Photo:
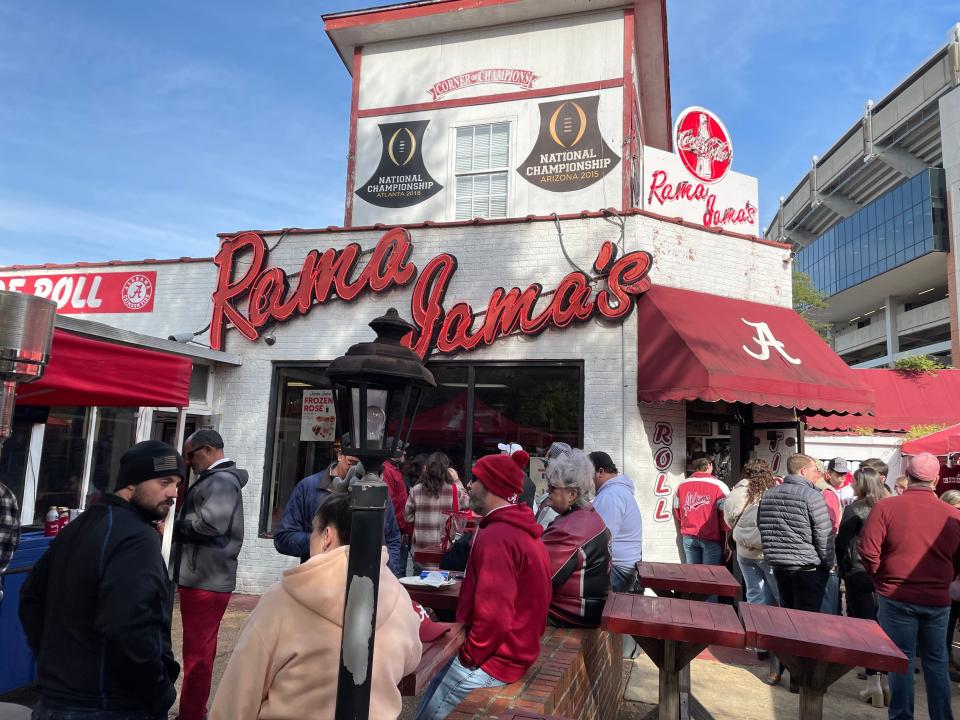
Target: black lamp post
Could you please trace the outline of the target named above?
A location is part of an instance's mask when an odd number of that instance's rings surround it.
[[[352,516],[346,593],[335,716],[339,720],[365,720],[368,716],[375,633],[384,512],[389,493],[379,474],[383,462],[391,457],[408,438],[423,390],[436,385],[433,375],[412,351],[399,342],[412,328],[392,307],[385,315],[372,321],[369,326],[378,334],[374,341],[356,344],[327,368],[327,375],[332,382],[342,454],[356,456],[367,470],[363,480],[350,487]]]

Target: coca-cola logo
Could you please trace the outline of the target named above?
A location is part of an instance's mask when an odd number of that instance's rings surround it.
[[[722,179],[730,168],[733,156],[732,143],[728,132],[718,117],[708,110],[698,107],[690,107],[680,113],[674,128],[675,144],[676,151],[687,170],[699,180],[706,183],[715,183]]]

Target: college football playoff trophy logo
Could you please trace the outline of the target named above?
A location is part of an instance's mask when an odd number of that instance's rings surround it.
[[[543,103],[539,103],[540,121],[539,133],[535,146],[517,172],[529,182],[550,192],[566,192],[585,188],[600,180],[616,166],[620,159],[602,138],[597,117],[599,95]]]
[[[395,208],[407,207],[421,203],[441,190],[442,186],[433,179],[425,168],[422,153],[422,139],[429,120],[379,124],[383,146],[380,161],[376,170],[367,182],[355,193],[369,203],[382,207]]]

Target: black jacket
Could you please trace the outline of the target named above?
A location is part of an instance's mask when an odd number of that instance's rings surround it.
[[[602,613],[610,588],[611,554],[611,534],[600,516],[590,504],[582,508],[569,511],[555,519],[543,534],[542,539],[549,556],[553,593],[549,608],[549,617],[554,624],[569,627],[599,627]]]
[[[859,538],[865,522],[871,510],[871,506],[862,498],[856,500],[844,509],[836,541],[836,554],[837,564],[841,577],[848,578],[860,574],[867,575],[859,554]]]
[[[103,710],[123,710],[162,715],[173,705],[176,695],[174,684],[180,669],[173,656],[171,644],[171,590],[161,554],[159,534],[133,506],[116,495],[108,495],[65,527],[40,559],[21,590],[19,616],[31,648],[38,659],[39,683],[44,701],[51,706]]]
[[[833,526],[824,500],[820,492],[799,475],[788,475],[782,484],[766,491],[759,504],[757,524],[761,535],[764,558],[774,568],[792,569],[822,567],[832,568],[834,563],[834,547]]]

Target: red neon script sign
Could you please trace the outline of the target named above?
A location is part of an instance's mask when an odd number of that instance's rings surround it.
[[[415,330],[403,341],[424,359],[434,347],[443,354],[471,350],[513,333],[536,335],[550,327],[562,328],[597,316],[620,322],[631,313],[637,297],[651,285],[647,277],[653,257],[645,251],[630,252],[617,259],[615,245],[604,241],[594,262],[594,271],[606,277],[606,287],[591,300],[590,278],[579,272],[569,273],[554,290],[546,292],[538,282],[525,288],[495,288],[481,316],[468,303],[459,302],[445,309],[446,292],[458,268],[456,257],[445,252],[430,260],[416,279],[411,300],[411,314]],[[349,302],[367,290],[377,293],[409,284],[417,274],[417,267],[408,260],[413,246],[408,230],[396,228],[385,233],[357,277],[351,281],[361,250],[355,242],[342,250],[310,251],[303,263],[296,288],[291,292],[288,278],[283,269],[266,267],[269,252],[263,237],[249,231],[224,242],[214,261],[218,267],[218,284],[213,294],[213,315],[211,323],[211,347],[222,350],[226,323],[232,323],[247,339],[257,340],[265,323],[287,321],[295,312],[305,316],[316,304],[322,304],[334,296]],[[239,256],[249,254],[249,266],[237,281],[232,280]]]

